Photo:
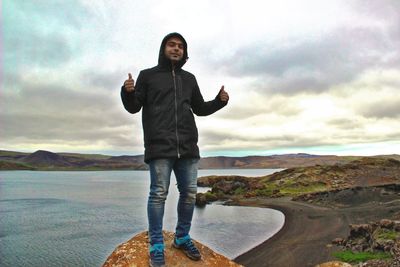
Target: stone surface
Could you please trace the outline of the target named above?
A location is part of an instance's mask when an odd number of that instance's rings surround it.
[[[382,228],[386,228],[389,229],[393,228],[393,227],[395,224],[395,222],[391,220],[385,219],[381,219],[379,223]]]
[[[195,205],[199,207],[204,207],[207,203],[206,195],[203,193],[197,193],[196,196],[196,200]]]
[[[206,246],[194,240],[193,241],[201,252],[203,258],[199,261],[193,261],[186,257],[183,252],[171,246],[174,234],[171,232],[164,231],[166,266],[183,267],[195,267],[206,266],[215,267],[219,266],[228,267],[238,267],[242,266],[232,261],[226,257],[215,252]],[[148,248],[148,239],[147,232],[141,232],[128,241],[118,246],[114,251],[107,259],[102,267],[149,267]]]
[[[315,267],[351,267],[353,266],[349,264],[344,262],[338,261],[331,261],[329,262],[328,262],[316,265]]]

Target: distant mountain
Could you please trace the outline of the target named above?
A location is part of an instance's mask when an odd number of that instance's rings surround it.
[[[286,168],[302,166],[308,166],[341,163],[345,163],[355,159],[362,158],[360,157],[349,157],[351,156],[342,157],[331,155],[326,156],[306,154],[302,153],[300,154],[290,154],[266,156],[257,156],[235,157],[213,157],[203,158],[200,162],[200,168],[207,169],[232,168]]]
[[[27,156],[22,158],[21,161],[29,165],[37,167],[69,167],[73,165],[66,159],[67,158],[56,153],[51,152],[42,150],[39,150]]]
[[[20,169],[25,168],[39,170],[114,170],[133,169],[142,170],[147,168],[147,167],[143,160],[143,155],[135,156],[115,156],[117,157],[95,154],[61,153],[56,153],[48,151],[40,150],[30,154],[11,151],[4,151],[0,151],[0,170],[8,170],[15,166],[15,169]]]
[[[149,168],[144,162],[144,155],[130,156],[126,155],[116,156],[111,156],[98,154],[56,153],[43,150],[39,150],[33,153],[26,153],[11,151],[0,150],[0,170],[19,169],[52,170],[143,170]],[[228,157],[222,156],[201,158],[199,165],[199,169],[252,168],[284,168],[301,167],[321,165],[344,164],[364,157],[357,156],[313,155],[310,154],[300,153],[298,154],[289,154],[265,156]],[[383,155],[375,157],[386,158],[391,158],[400,160],[400,155]]]

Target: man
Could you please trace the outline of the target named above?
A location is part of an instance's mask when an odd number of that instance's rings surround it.
[[[180,195],[177,208],[178,218],[173,247],[180,249],[192,260],[201,260],[201,255],[189,236],[197,189],[197,173],[199,157],[198,133],[193,114],[200,116],[210,115],[225,106],[229,100],[229,96],[225,91],[223,86],[214,100],[205,102],[200,91],[194,75],[182,69],[188,58],[187,44],[184,38],[178,33],[169,33],[162,41],[159,53],[158,65],[152,68],[141,71],[135,84],[130,73],[121,90],[121,96],[125,109],[131,113],[137,113],[143,106],[142,117],[142,122],[144,134],[145,162],[149,165],[151,182],[147,208],[149,228],[149,240],[150,266],[164,266],[164,242],[162,234],[164,207],[170,182],[170,176],[173,169],[175,174]]]

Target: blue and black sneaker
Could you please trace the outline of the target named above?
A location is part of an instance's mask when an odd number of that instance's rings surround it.
[[[153,244],[155,245],[151,245],[149,251],[150,256],[149,265],[151,267],[165,267],[164,250],[164,245],[162,244]]]
[[[201,259],[201,255],[199,251],[194,244],[191,239],[189,235],[186,236],[181,238],[174,238],[173,247],[174,247],[183,251],[186,255],[186,256],[195,261],[197,261]]]

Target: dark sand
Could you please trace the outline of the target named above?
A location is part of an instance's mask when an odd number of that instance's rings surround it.
[[[282,229],[275,235],[260,245],[241,255],[233,260],[247,267],[259,267],[263,266],[274,267],[307,267],[335,259],[331,254],[339,249],[330,243],[334,238],[339,237],[346,238],[349,233],[349,224],[355,224],[366,223],[372,221],[378,221],[383,218],[391,218],[395,212],[400,212],[400,200],[396,201],[391,201],[386,203],[374,202],[365,203],[350,207],[342,208],[331,208],[313,205],[307,203],[292,201],[288,198],[278,198],[274,199],[261,198],[257,199],[244,199],[237,203],[238,205],[247,206],[267,207],[282,211],[285,215],[285,223]]]

